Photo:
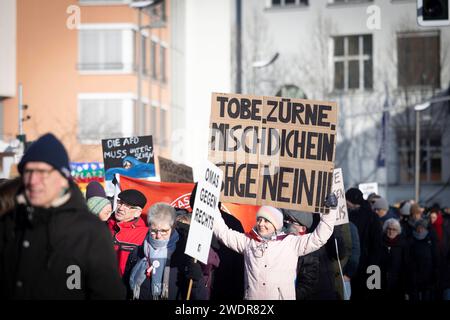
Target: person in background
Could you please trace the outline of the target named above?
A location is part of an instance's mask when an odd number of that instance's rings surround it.
[[[382,197],[380,197],[373,201],[373,202],[371,206],[372,210],[376,213],[379,218],[379,220],[382,227],[384,223],[384,222],[392,218],[396,218],[395,214],[391,211],[389,210],[389,206],[387,200]]]
[[[361,251],[360,260],[358,266],[358,270],[351,280],[352,294],[352,300],[366,300],[378,295],[374,290],[369,290],[366,283],[369,276],[367,272],[367,268],[372,265],[379,265],[382,245],[382,231],[378,216],[371,210],[370,205],[363,197],[362,192],[356,188],[349,188],[345,194],[349,216],[349,220],[354,223],[358,230]]]
[[[71,178],[68,154],[62,143],[51,133],[39,137],[28,149],[23,156],[18,166],[23,187],[17,190],[14,208],[0,217],[0,295],[1,299],[42,299],[46,300],[55,299],[124,299],[126,291],[120,279],[110,233],[104,224],[90,213],[81,192]]]
[[[428,229],[428,222],[424,219],[420,219],[416,221],[412,234],[413,238],[410,247],[410,251],[408,265],[410,270],[407,290],[411,301],[429,301],[435,299],[435,292],[439,277],[438,259],[439,254],[435,237],[432,236]]]
[[[361,252],[358,231],[357,227],[349,220],[349,224],[351,235],[351,240],[352,244],[351,253],[347,263],[343,268],[344,280],[344,300],[350,300],[351,296],[351,280],[355,274],[358,268],[359,261]]]
[[[394,218],[390,218],[383,223],[383,247],[380,267],[382,276],[381,283],[382,297],[387,300],[392,301],[405,299],[406,291],[406,278],[408,267],[408,244],[403,236],[401,237],[402,230],[399,221]]]
[[[0,217],[7,212],[11,211],[16,205],[15,200],[16,195],[21,187],[23,189],[22,178],[18,177],[10,180],[4,179],[0,184]]]
[[[296,285],[296,300],[307,300],[311,299],[312,295],[315,294],[318,289],[320,274],[320,265],[318,252],[322,249],[320,249],[298,258]],[[306,213],[294,210],[282,209],[286,233],[296,235],[304,235],[309,233],[313,222],[312,213]]]
[[[178,232],[175,226],[175,209],[168,204],[160,202],[152,205],[147,216],[149,228],[148,232],[142,244],[133,250],[129,257],[124,275],[124,279],[129,289],[129,298],[143,300],[187,300],[188,289],[190,280],[193,279],[192,291],[190,299],[195,300],[202,300],[207,299],[207,288],[205,284],[200,263],[184,253],[186,246],[187,234]]]
[[[139,191],[134,189],[129,189],[123,191],[118,194],[117,207],[115,213],[108,221],[108,226],[113,236],[114,243],[114,247],[116,251],[120,274],[123,275],[129,254],[138,246],[142,244],[148,232],[148,228],[145,222],[141,217],[142,211],[147,202],[146,196]]]
[[[98,216],[100,220],[106,222],[110,217],[112,213],[112,207],[111,202],[107,199],[102,197],[96,196],[92,196],[94,197],[89,198],[87,202],[87,205],[89,209],[94,215]]]
[[[442,290],[443,300],[450,300],[450,208],[445,208],[442,210],[443,218],[443,231],[444,229],[443,238],[443,245],[442,252],[443,256],[441,265],[442,267],[441,271],[442,276],[440,282]]]

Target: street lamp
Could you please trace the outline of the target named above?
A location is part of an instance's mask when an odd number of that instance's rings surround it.
[[[143,75],[143,68],[145,56],[143,55],[142,44],[143,37],[141,32],[143,29],[147,29],[160,28],[165,26],[165,24],[160,22],[159,20],[157,24],[142,25],[142,10],[152,7],[164,1],[162,0],[146,0],[142,1],[136,0],[138,1],[133,1],[129,4],[129,8],[138,9],[138,35],[138,61],[137,94],[137,109],[138,115],[140,112],[139,123],[140,135],[145,135],[145,111],[142,102],[142,89],[141,87]],[[151,91],[151,84],[149,89]],[[151,101],[148,102],[151,104]]]
[[[415,200],[417,204],[419,202],[420,186],[420,112],[425,110],[431,106],[430,102],[424,102],[426,103],[419,104],[414,107],[414,109],[416,112],[416,121],[415,154]]]
[[[418,202],[420,193],[420,137],[420,112],[425,110],[429,108],[432,103],[437,103],[446,101],[450,101],[450,88],[442,94],[441,92],[440,96],[430,99],[430,100],[414,106],[414,110],[416,111],[416,138],[415,145],[416,143],[415,152],[415,201]]]

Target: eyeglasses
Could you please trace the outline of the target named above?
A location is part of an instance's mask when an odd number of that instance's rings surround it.
[[[26,179],[30,178],[34,173],[38,178],[42,179],[46,179],[52,172],[56,170],[57,169],[54,168],[50,169],[24,169],[23,173],[23,177]]]
[[[117,203],[118,207],[120,205],[125,207],[129,209],[141,209],[141,208],[137,206],[133,206],[126,203],[119,199],[118,198]]]
[[[397,232],[399,231],[395,228],[388,228],[390,227],[386,228],[386,231],[393,231]]]
[[[169,232],[172,229],[150,229],[150,233],[153,235],[155,235],[159,233],[162,236],[166,236]]]

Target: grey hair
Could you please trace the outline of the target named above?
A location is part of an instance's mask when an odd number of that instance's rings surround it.
[[[401,234],[402,230],[401,226],[398,220],[394,218],[389,218],[391,219],[386,220],[383,225],[383,233],[386,233],[387,228],[390,227],[394,227],[396,230],[397,228],[398,233]]]
[[[160,202],[153,204],[148,211],[147,220],[149,226],[154,223],[157,222],[165,221],[169,220],[170,225],[171,227],[174,225],[176,213],[174,208],[168,204],[163,202]]]

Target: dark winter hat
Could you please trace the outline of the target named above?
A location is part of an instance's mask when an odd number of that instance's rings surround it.
[[[309,229],[310,229],[313,223],[313,214],[311,213],[307,213],[294,210],[283,209],[283,212],[286,220],[291,220],[300,224],[304,226]]]
[[[355,188],[352,188],[348,189],[345,195],[346,199],[347,200],[352,203],[362,205],[364,201],[363,196],[363,194],[359,189]]]
[[[118,194],[118,198],[127,204],[131,205],[132,206],[137,206],[143,209],[145,206],[147,202],[147,200],[143,193],[137,190],[133,189],[129,189],[123,191]]]
[[[95,197],[93,196],[105,198],[107,197],[104,189],[102,185],[97,181],[92,181],[87,185],[86,190],[86,199],[88,200],[93,197]]]
[[[68,154],[65,148],[61,142],[51,133],[47,133],[41,137],[31,144],[28,150],[26,151],[18,165],[18,169],[21,175],[23,174],[23,170],[26,163],[31,162],[44,162],[50,165],[60,172],[65,178],[69,179],[71,178]]]

